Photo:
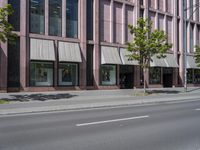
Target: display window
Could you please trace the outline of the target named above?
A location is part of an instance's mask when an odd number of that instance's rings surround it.
[[[101,68],[101,84],[104,85],[116,85],[116,66],[114,65],[102,65]]]
[[[195,69],[194,72],[194,83],[196,84],[200,84],[200,69]]]
[[[78,85],[78,64],[70,63],[60,63],[59,66],[59,85],[62,86],[74,86]]]
[[[53,86],[53,62],[31,62],[30,65],[30,86]]]
[[[193,69],[188,69],[187,72],[187,83],[192,84],[193,82]]]
[[[161,68],[159,67],[152,67],[154,68],[150,68],[149,71],[149,83],[152,84],[161,84]]]

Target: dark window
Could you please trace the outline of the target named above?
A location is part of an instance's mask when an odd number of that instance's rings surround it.
[[[40,34],[44,34],[44,25],[45,27],[44,22],[46,21],[44,21],[45,16],[43,15],[45,15],[44,11],[45,13],[44,9],[45,11],[44,7],[45,3],[44,5],[44,0],[30,0],[30,32]]]
[[[149,77],[150,75],[149,83],[152,84],[161,84],[161,68],[159,67],[153,67],[155,68],[150,68],[149,71]]]
[[[53,62],[38,62],[32,61],[30,64],[30,86],[53,86]]]
[[[67,37],[74,38],[78,38],[78,0],[67,0],[66,9],[66,33]]]
[[[87,0],[87,39],[89,40],[93,40],[93,0]]]
[[[193,82],[193,69],[188,69],[187,72],[187,83],[192,84]]]
[[[93,45],[88,45],[87,48],[87,86],[93,86]]]
[[[57,36],[61,36],[62,28],[62,0],[49,0],[49,34],[52,35]]]
[[[9,0],[8,3],[12,5],[14,12],[12,15],[12,16],[9,17],[9,21],[13,27],[13,30],[16,31],[20,31],[20,0]]]
[[[12,43],[8,42],[8,87],[20,87],[20,38],[15,38],[17,39],[13,42]]]
[[[194,72],[194,84],[200,84],[200,69],[195,69]]]

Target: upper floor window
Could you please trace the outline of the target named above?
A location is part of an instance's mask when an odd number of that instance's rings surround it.
[[[34,33],[43,34],[44,34],[44,27],[45,29],[44,25],[45,19],[44,20],[45,16],[44,17],[45,13],[44,8],[45,3],[44,5],[44,0],[30,0],[30,32]]]
[[[10,22],[13,27],[13,30],[16,31],[20,31],[20,0],[8,0],[8,3],[11,4],[12,8],[13,6],[14,12],[12,15],[12,16],[9,17],[9,24]]]
[[[93,40],[93,0],[87,0],[87,39],[89,40]]]
[[[78,0],[66,0],[66,33],[67,37],[74,38],[78,38]]]
[[[62,0],[49,0],[49,34],[52,35],[57,36],[61,36],[62,28]]]

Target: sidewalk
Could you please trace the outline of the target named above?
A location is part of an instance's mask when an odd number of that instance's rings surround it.
[[[169,88],[165,89],[161,88],[159,89],[148,89],[148,92],[152,94],[145,96],[141,96],[141,94],[138,97],[138,93],[141,93],[142,93],[143,89],[118,90],[106,90],[76,91],[44,92],[40,93],[36,92],[32,93],[27,93],[23,92],[19,93],[4,93],[0,94],[0,100],[7,100],[11,103],[5,104],[0,105],[0,115],[18,114],[29,113],[44,112],[55,111],[70,110],[85,109],[105,107],[134,105],[152,103],[175,101],[181,101],[200,100],[200,88],[189,88],[187,93],[184,92],[183,88]]]

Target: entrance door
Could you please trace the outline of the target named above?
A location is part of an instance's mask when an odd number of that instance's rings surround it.
[[[171,68],[163,68],[163,86],[166,87],[172,87],[173,83],[173,69]]]
[[[132,89],[133,87],[133,80],[134,82],[133,77],[133,66],[122,65],[124,66],[120,66],[120,88],[123,89]]]

